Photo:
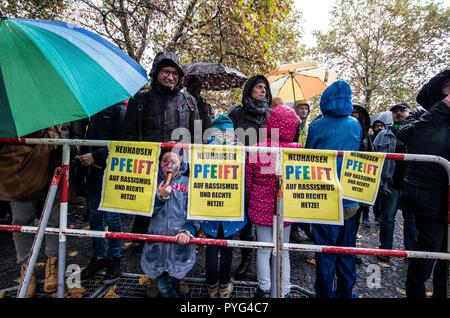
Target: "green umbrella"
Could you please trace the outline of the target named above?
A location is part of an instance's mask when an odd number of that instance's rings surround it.
[[[84,29],[62,22],[39,20],[11,19],[0,16],[0,137],[20,137],[39,130],[59,124],[89,117],[107,107],[133,96],[147,81],[146,72],[141,66],[112,44],[101,37]]]

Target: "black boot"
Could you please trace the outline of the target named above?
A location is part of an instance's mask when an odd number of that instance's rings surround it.
[[[97,259],[96,257],[92,257],[89,264],[88,265],[81,273],[81,282],[85,282],[89,280],[94,277],[97,273],[106,268],[109,264],[109,260],[105,258],[103,258]]]
[[[111,258],[108,266],[106,269],[106,273],[103,282],[106,284],[111,284],[116,282],[120,279],[121,273],[121,258],[119,257],[114,257],[112,258]]]
[[[243,280],[246,275],[252,264],[252,250],[250,249],[241,249],[241,261],[237,269],[236,270],[234,275],[235,279],[239,280]]]

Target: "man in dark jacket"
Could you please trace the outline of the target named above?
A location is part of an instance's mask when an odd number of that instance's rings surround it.
[[[260,133],[259,129],[264,127],[269,113],[269,106],[272,102],[269,81],[262,75],[257,75],[249,79],[244,86],[242,98],[242,105],[236,106],[230,111],[229,116],[233,123],[236,135],[240,142],[246,146],[250,146],[259,142]],[[246,273],[252,264],[252,249],[241,249],[241,262],[234,275],[236,279],[243,279]],[[240,236],[240,240],[253,240],[253,233],[252,224],[249,219],[247,223],[241,231]]]
[[[186,135],[191,134],[188,140],[192,140],[194,136],[194,120],[200,119],[195,99],[189,94],[180,92],[182,87],[181,83],[184,73],[182,66],[176,54],[172,52],[161,52],[156,55],[150,72],[151,82],[151,86],[150,90],[144,90],[137,93],[129,102],[125,117],[122,135],[123,140],[137,141],[166,142],[175,140],[180,141],[180,136],[171,136],[175,129],[184,127]],[[147,233],[149,218],[142,216],[136,216],[133,226],[132,233]],[[184,136],[184,141],[189,136]]]
[[[415,214],[418,233],[418,239],[416,245],[416,250],[434,252],[447,252],[448,218],[447,210],[448,200],[448,176],[444,168],[439,163],[409,162],[402,189],[402,194],[399,205],[408,207]],[[398,133],[398,138],[406,144],[409,153],[435,155],[450,160],[450,139],[449,135],[450,127],[450,69],[438,74],[423,86],[416,99],[419,104],[426,109],[418,108],[411,112],[404,125]],[[408,268],[406,284],[406,293],[408,298],[424,298],[426,294],[425,283],[433,271],[433,298],[447,298],[448,266],[448,261],[428,259],[415,259],[410,260]]]
[[[117,232],[121,232],[121,223],[120,214],[98,210],[100,202],[103,182],[103,175],[108,155],[108,151],[107,147],[101,147],[83,146],[80,150],[79,160],[81,164],[85,169],[86,184],[85,184],[88,215],[91,230],[103,231],[105,223],[110,231]],[[121,240],[108,240],[108,248],[105,247],[105,240],[98,238],[92,238],[93,250],[91,260],[88,266],[82,271],[81,276],[82,281],[86,281],[93,277],[101,270],[106,268],[106,274],[104,278],[104,282],[109,284],[118,280],[120,276],[121,244]],[[103,110],[92,117],[89,122],[85,137],[85,139],[94,140],[119,140],[125,111],[125,103],[118,103]]]

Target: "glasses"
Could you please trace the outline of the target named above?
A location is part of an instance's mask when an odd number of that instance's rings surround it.
[[[181,75],[177,72],[179,71],[174,71],[172,72],[165,69],[161,69],[160,72],[161,75],[165,77],[169,77],[169,76],[171,73],[174,78],[177,78]]]

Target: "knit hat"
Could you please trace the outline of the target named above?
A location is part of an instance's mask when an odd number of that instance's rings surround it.
[[[234,129],[234,126],[232,121],[229,116],[221,114],[217,118],[213,120],[212,125],[214,126],[211,128],[215,128],[221,131],[232,130]]]

